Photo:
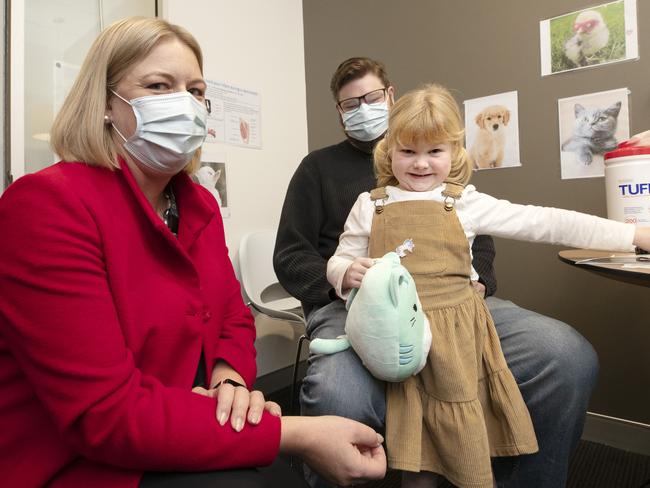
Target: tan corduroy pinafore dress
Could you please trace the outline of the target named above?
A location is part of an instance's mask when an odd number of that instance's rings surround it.
[[[375,206],[369,245],[369,257],[377,258],[395,249],[408,238],[413,239],[414,250],[402,258],[402,263],[414,277],[420,300],[431,327],[432,343],[427,363],[423,371],[403,382],[387,384],[386,438],[389,467],[409,471],[429,471],[441,474],[458,487],[492,488],[490,456],[510,456],[537,452],[538,448],[530,416],[513,376],[507,367],[493,322],[483,298],[473,291],[470,280],[471,263],[468,242],[454,207],[455,200],[460,198],[463,186],[448,183],[444,194],[446,203],[425,200],[396,202],[385,205],[387,195],[383,187],[370,192]]]

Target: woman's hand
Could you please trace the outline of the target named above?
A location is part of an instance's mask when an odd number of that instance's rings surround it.
[[[283,417],[280,447],[281,452],[301,457],[311,468],[335,484],[344,486],[384,478],[386,470],[386,456],[382,446],[383,438],[372,429],[356,421],[336,416],[323,416],[319,417]]]
[[[281,417],[281,408],[277,403],[270,401],[265,401],[264,397],[261,391],[254,390],[249,392],[245,387],[241,386],[236,387],[230,384],[222,383],[218,388],[214,388],[207,390],[202,387],[196,387],[192,389],[192,392],[213,398],[217,398],[216,418],[219,424],[223,426],[230,416],[230,421],[232,428],[238,432],[242,430],[245,418],[250,424],[258,424],[261,419],[263,411],[267,411],[274,416]]]
[[[277,403],[265,400],[261,391],[250,391],[246,388],[244,379],[225,361],[221,360],[214,365],[209,385],[214,385],[209,389],[199,387],[193,388],[193,392],[206,396],[217,399],[216,418],[219,424],[223,426],[229,419],[234,430],[241,431],[246,420],[253,425],[260,422],[263,411],[267,410],[270,414],[281,417],[281,408]],[[223,382],[227,378],[243,386],[237,386]]]
[[[342,290],[347,290],[360,287],[363,277],[367,271],[374,263],[373,259],[365,257],[356,257],[345,273],[342,282]]]

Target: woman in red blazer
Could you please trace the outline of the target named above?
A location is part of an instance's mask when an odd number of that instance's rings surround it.
[[[112,24],[96,39],[50,132],[53,149],[65,161],[14,182],[0,200],[0,344],[0,471],[5,487],[136,487],[146,471],[213,471],[268,465],[280,451],[298,455],[335,483],[346,484],[383,476],[386,464],[380,436],[362,424],[336,417],[281,417],[279,406],[249,388],[255,380],[254,320],[242,300],[227,252],[219,209],[212,194],[192,182],[188,175],[196,166],[206,130],[205,84],[202,74],[202,53],[194,38],[183,29],[159,19],[132,18]],[[142,486],[155,486],[156,476],[145,475]],[[263,476],[251,470],[252,478]],[[180,483],[188,486],[191,476]]]

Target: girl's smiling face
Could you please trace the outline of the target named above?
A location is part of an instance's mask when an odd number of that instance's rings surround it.
[[[398,181],[398,187],[404,190],[421,192],[432,190],[444,182],[449,175],[451,169],[452,147],[449,143],[432,144],[423,140],[419,140],[409,144],[396,146],[392,152],[392,161],[391,166],[393,174]]]

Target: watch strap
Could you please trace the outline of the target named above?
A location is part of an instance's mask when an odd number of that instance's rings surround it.
[[[223,384],[229,384],[235,387],[242,387],[247,389],[246,385],[239,382],[230,378],[225,378],[214,385],[211,389],[216,389]]]

